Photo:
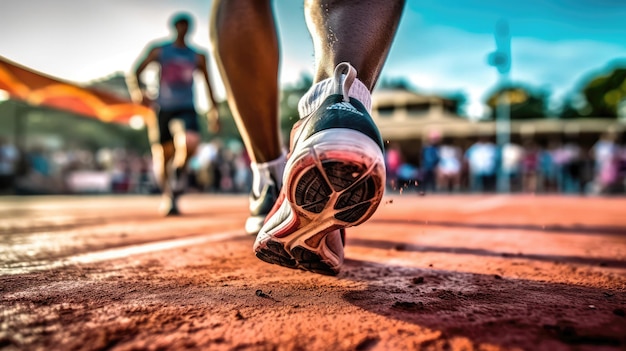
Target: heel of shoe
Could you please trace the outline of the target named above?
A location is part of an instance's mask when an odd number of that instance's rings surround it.
[[[384,193],[385,175],[384,159],[380,148],[377,143],[361,133],[350,129],[336,128],[319,132],[300,144],[298,148],[290,160],[292,164],[287,167],[290,171],[286,176],[290,191],[287,195],[290,203],[300,215],[311,219],[315,218],[317,222],[326,222],[343,227],[358,225],[370,218],[377,208]]]

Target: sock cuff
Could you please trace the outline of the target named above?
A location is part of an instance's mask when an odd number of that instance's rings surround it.
[[[273,160],[261,163],[251,162],[251,166],[252,165],[259,168],[260,169],[270,168],[279,164],[285,162],[285,154],[283,153],[282,155],[277,158]]]
[[[335,71],[335,77],[326,79],[315,84],[309,90],[300,100],[298,106],[300,118],[306,117],[318,109],[325,99],[332,94],[345,94],[346,89],[348,92],[347,96],[355,99],[362,103],[370,114],[371,112],[371,93],[367,87],[356,77],[356,69],[347,63],[340,63]],[[342,69],[347,69],[346,73],[341,72]]]
[[[252,186],[252,190],[255,196],[259,196],[265,185],[271,178],[279,188],[282,186],[282,179],[283,173],[286,163],[286,156],[284,153],[276,159],[267,162],[259,163],[252,162],[250,166],[252,173],[252,178],[253,182]]]

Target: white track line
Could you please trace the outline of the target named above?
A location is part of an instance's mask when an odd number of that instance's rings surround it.
[[[65,257],[57,261],[41,263],[24,267],[4,268],[0,268],[0,276],[7,275],[25,274],[59,268],[71,265],[86,264],[106,261],[124,258],[132,256],[184,247],[188,246],[199,245],[211,242],[217,242],[238,237],[249,236],[242,230],[231,231],[199,236],[195,236],[191,238],[185,238],[162,241],[130,246],[117,248]]]

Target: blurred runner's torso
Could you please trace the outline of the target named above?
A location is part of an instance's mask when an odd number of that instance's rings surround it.
[[[161,68],[159,91],[157,102],[161,109],[168,110],[184,108],[191,108],[194,106],[193,85],[193,75],[198,63],[197,52],[188,47],[178,47],[171,43],[163,46],[160,50],[159,61]]]

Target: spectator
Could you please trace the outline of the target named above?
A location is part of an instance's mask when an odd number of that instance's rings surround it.
[[[560,144],[559,142],[554,141],[550,142],[547,149],[542,148],[540,145],[537,145],[537,157],[538,165],[536,174],[537,180],[537,187],[536,191],[547,192],[553,192],[557,191],[557,179],[558,169],[555,163],[554,155]]]
[[[465,155],[468,163],[470,179],[470,187],[473,192],[490,191],[495,191],[497,163],[497,152],[496,147],[487,137],[481,137],[478,141],[468,148]]]
[[[398,185],[398,181],[397,176],[399,168],[402,162],[402,158],[401,153],[399,147],[396,143],[392,143],[385,149],[385,161],[386,169],[387,183],[390,188],[395,190]]]
[[[439,162],[437,166],[437,187],[438,191],[454,191],[456,192],[460,190],[461,172],[461,152],[459,148],[455,146],[448,140],[444,140],[444,143],[440,146],[439,153]]]
[[[540,158],[540,150],[538,145],[532,141],[527,141],[524,146],[524,153],[522,161],[522,192],[535,193],[538,191],[538,177]]]
[[[441,136],[437,131],[429,134],[427,141],[422,150],[422,156],[420,174],[424,191],[435,191],[436,183],[436,170],[440,159],[439,152],[439,145]]]
[[[619,174],[619,167],[616,165],[618,157],[618,147],[616,143],[616,135],[612,132],[608,132],[601,136],[599,140],[594,145],[591,150],[592,156],[595,162],[595,192],[603,194],[609,192],[613,185],[618,182]]]
[[[399,188],[401,193],[405,189],[411,188],[415,189],[415,185],[420,185],[416,183],[420,175],[419,168],[414,165],[407,162],[402,162],[400,166],[397,169],[396,176]]]
[[[557,187],[559,192],[564,193],[576,193],[580,192],[580,147],[572,141],[569,141],[564,144],[557,147],[552,155],[556,170]]]
[[[502,149],[502,168],[503,176],[505,176],[509,182],[510,190],[515,191],[521,189],[521,175],[522,161],[524,150],[522,146],[514,143],[506,143]]]

